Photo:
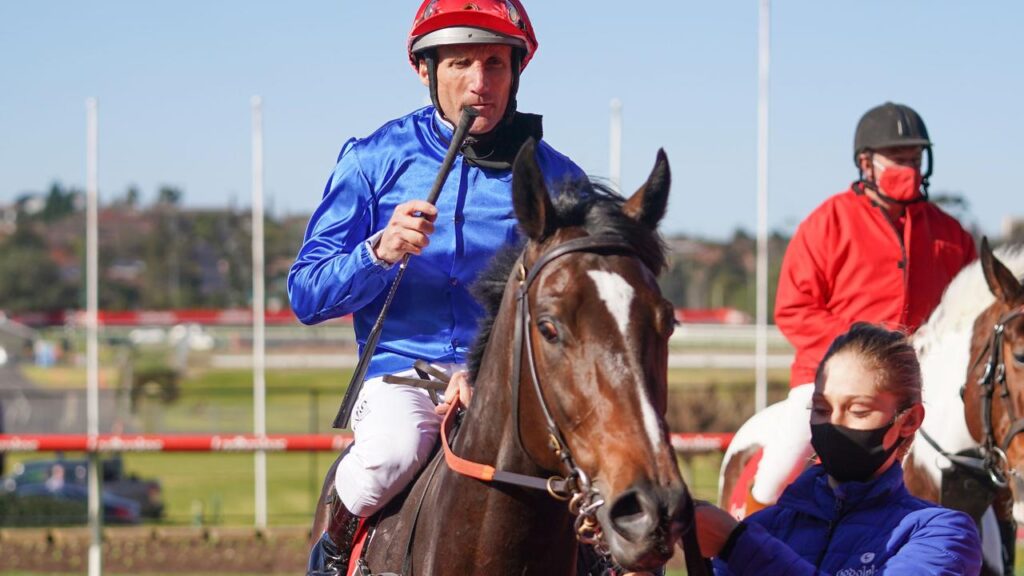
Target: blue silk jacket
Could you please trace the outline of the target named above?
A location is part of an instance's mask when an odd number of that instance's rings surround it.
[[[308,325],[352,313],[355,332],[361,350],[382,307],[399,266],[386,266],[375,259],[366,241],[386,226],[396,206],[409,200],[426,199],[444,157],[453,130],[429,106],[387,123],[366,139],[352,139],[344,144],[319,206],[311,217],[301,249],[287,277],[290,303],[298,319]],[[421,256],[412,256],[383,326],[381,337],[369,367],[367,378],[409,369],[415,359],[449,363],[463,363],[472,344],[483,311],[468,289],[500,247],[519,241],[511,195],[511,171],[486,169],[466,163],[460,154],[455,160],[437,202],[438,215],[429,244]],[[584,178],[581,168],[542,141],[537,148],[537,160],[552,190],[566,179]]]

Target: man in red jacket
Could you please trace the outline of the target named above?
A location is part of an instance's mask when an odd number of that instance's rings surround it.
[[[774,321],[796,350],[785,416],[775,436],[766,440],[747,511],[776,501],[793,469],[811,455],[808,411],[816,368],[831,341],[857,321],[879,323],[911,333],[923,323],[938,304],[946,287],[961,269],[977,257],[973,239],[956,220],[928,201],[928,180],[933,168],[930,140],[923,119],[907,105],[887,103],[869,110],[861,119],[855,133],[854,158],[860,176],[849,189],[826,200],[801,223],[789,245],[781,268]],[[922,171],[923,158],[927,159],[926,169]]]

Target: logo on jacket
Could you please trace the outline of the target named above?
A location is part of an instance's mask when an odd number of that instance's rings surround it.
[[[857,568],[845,568],[840,570],[835,573],[835,576],[873,576],[878,573],[878,569],[874,565]]]
[[[862,564],[866,564],[871,563],[874,559],[876,555],[872,552],[868,552],[861,555],[860,560]]]

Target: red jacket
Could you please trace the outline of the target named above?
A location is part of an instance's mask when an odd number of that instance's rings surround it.
[[[813,382],[817,366],[832,341],[858,320],[879,323],[913,332],[923,323],[938,304],[946,287],[961,269],[976,258],[976,249],[972,238],[956,220],[928,201],[907,206],[902,232],[885,210],[851,189],[828,199],[802,222],[787,249],[781,269],[775,307],[775,322],[796,350],[791,376],[791,386]]]

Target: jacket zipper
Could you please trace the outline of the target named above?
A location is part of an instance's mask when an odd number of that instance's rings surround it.
[[[908,295],[909,289],[908,266],[908,258],[903,233],[897,226],[895,222],[887,210],[872,200],[872,204],[881,212],[896,236],[901,250],[901,260],[898,265],[902,272],[903,280],[903,306],[901,324],[905,324],[909,316]]]
[[[843,498],[837,497],[835,501],[835,508],[834,506],[835,515],[833,519],[829,521],[827,529],[825,544],[820,553],[815,564],[816,568],[820,570],[821,569],[821,565],[828,550],[836,527],[842,519]]]

